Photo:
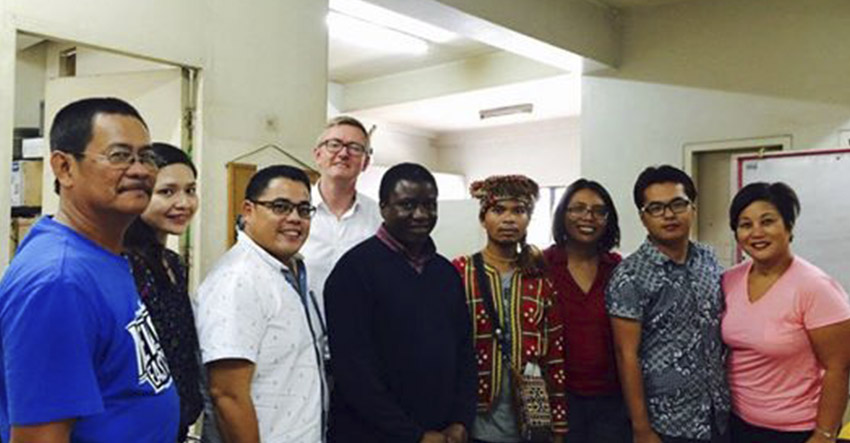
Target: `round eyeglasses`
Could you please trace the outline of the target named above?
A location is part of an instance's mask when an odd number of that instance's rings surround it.
[[[566,211],[568,216],[572,219],[579,219],[589,214],[593,219],[601,221],[606,221],[609,215],[609,210],[606,206],[600,205],[591,206],[583,205],[577,205],[566,208]]]
[[[371,149],[357,142],[349,142],[347,143],[335,138],[331,138],[321,142],[319,146],[324,146],[327,151],[333,154],[339,153],[342,149],[346,149],[350,156],[362,156],[366,154],[371,154]]]
[[[123,147],[114,147],[101,154],[79,153],[72,154],[76,157],[90,157],[106,161],[110,166],[121,169],[127,169],[137,161],[143,166],[151,170],[158,170],[160,158],[151,148],[145,148],[134,153],[131,148]]]

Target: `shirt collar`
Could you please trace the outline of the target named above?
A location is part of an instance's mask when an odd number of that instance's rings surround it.
[[[561,266],[568,263],[568,257],[566,252],[563,247],[556,244],[551,245],[545,253],[551,265]],[[608,265],[615,265],[617,264],[614,253],[608,252],[600,252],[599,257],[600,263]]]
[[[245,232],[240,230],[237,237],[237,244],[253,252],[265,263],[276,270],[286,272],[292,272],[289,266],[270,254],[260,246]],[[299,253],[292,258],[296,264],[303,260]]]
[[[639,252],[652,262],[658,265],[663,265],[667,263],[670,263],[678,265],[674,260],[659,250],[648,236],[639,248]],[[684,265],[689,266],[693,263],[694,260],[699,258],[703,250],[703,247],[697,243],[690,240],[688,242],[688,249],[686,259]]]
[[[320,190],[320,180],[312,187],[311,194],[312,201],[318,210],[323,210],[329,212],[329,210],[324,200]],[[361,198],[359,192],[355,191],[354,201],[351,207],[344,213],[342,218],[348,217],[356,212],[360,205]]]
[[[377,238],[393,251],[401,254],[405,259],[418,273],[422,273],[427,262],[436,256],[436,248],[430,236],[419,255],[415,255],[406,247],[394,237],[390,233],[383,224],[379,228],[376,234]]]

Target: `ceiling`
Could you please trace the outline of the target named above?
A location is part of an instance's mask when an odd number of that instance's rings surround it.
[[[378,121],[433,133],[443,133],[579,115],[580,111],[580,78],[574,75],[562,75],[535,80],[445,95],[402,103],[359,110],[353,114],[368,121]],[[329,81],[340,84],[344,88],[348,84],[458,61],[503,50],[461,36],[444,43],[429,42],[429,51],[423,55],[395,54],[379,49],[361,46],[339,38],[331,34],[329,38]],[[507,116],[481,120],[479,116],[479,110],[515,105],[523,103],[533,103],[534,113]]]
[[[446,63],[497,51],[498,50],[470,39],[459,37],[449,42],[440,44],[429,42],[429,49],[427,53],[422,55],[398,54],[389,53],[383,50],[358,45],[335,38],[329,37],[329,81],[344,84],[426,67]]]
[[[44,39],[39,37],[32,36],[28,34],[21,33],[17,33],[16,46],[17,51],[21,51],[44,41]]]
[[[579,115],[581,106],[580,77],[576,75],[562,75],[543,79],[466,92],[365,110],[356,112],[356,116],[369,120],[383,121],[440,133],[466,130]],[[533,114],[520,114],[481,120],[479,116],[479,110],[514,105],[523,103],[533,103],[534,109]]]

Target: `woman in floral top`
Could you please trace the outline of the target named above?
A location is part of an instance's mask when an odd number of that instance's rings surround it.
[[[190,427],[198,417],[203,407],[201,390],[198,340],[188,291],[186,266],[179,255],[165,246],[168,235],[181,235],[186,231],[198,205],[196,190],[196,170],[186,153],[173,146],[161,143],[154,143],[153,148],[158,157],[159,170],[150,203],[143,214],[133,222],[125,235],[126,256],[130,262],[140,297],[148,309],[162,345],[180,398],[180,422],[178,442],[184,441]]]

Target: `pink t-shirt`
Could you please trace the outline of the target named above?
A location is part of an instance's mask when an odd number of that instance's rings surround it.
[[[722,336],[730,351],[728,362],[728,376],[732,397],[732,410],[744,420],[754,425],[784,431],[798,431],[814,429],[824,372],[809,341],[807,331],[850,319],[850,302],[847,295],[837,282],[813,265],[798,257],[794,257],[792,264],[764,295],[754,303],[749,301],[747,279],[752,264],[749,260],[730,269],[723,275],[723,288],[727,306],[722,321]]]

